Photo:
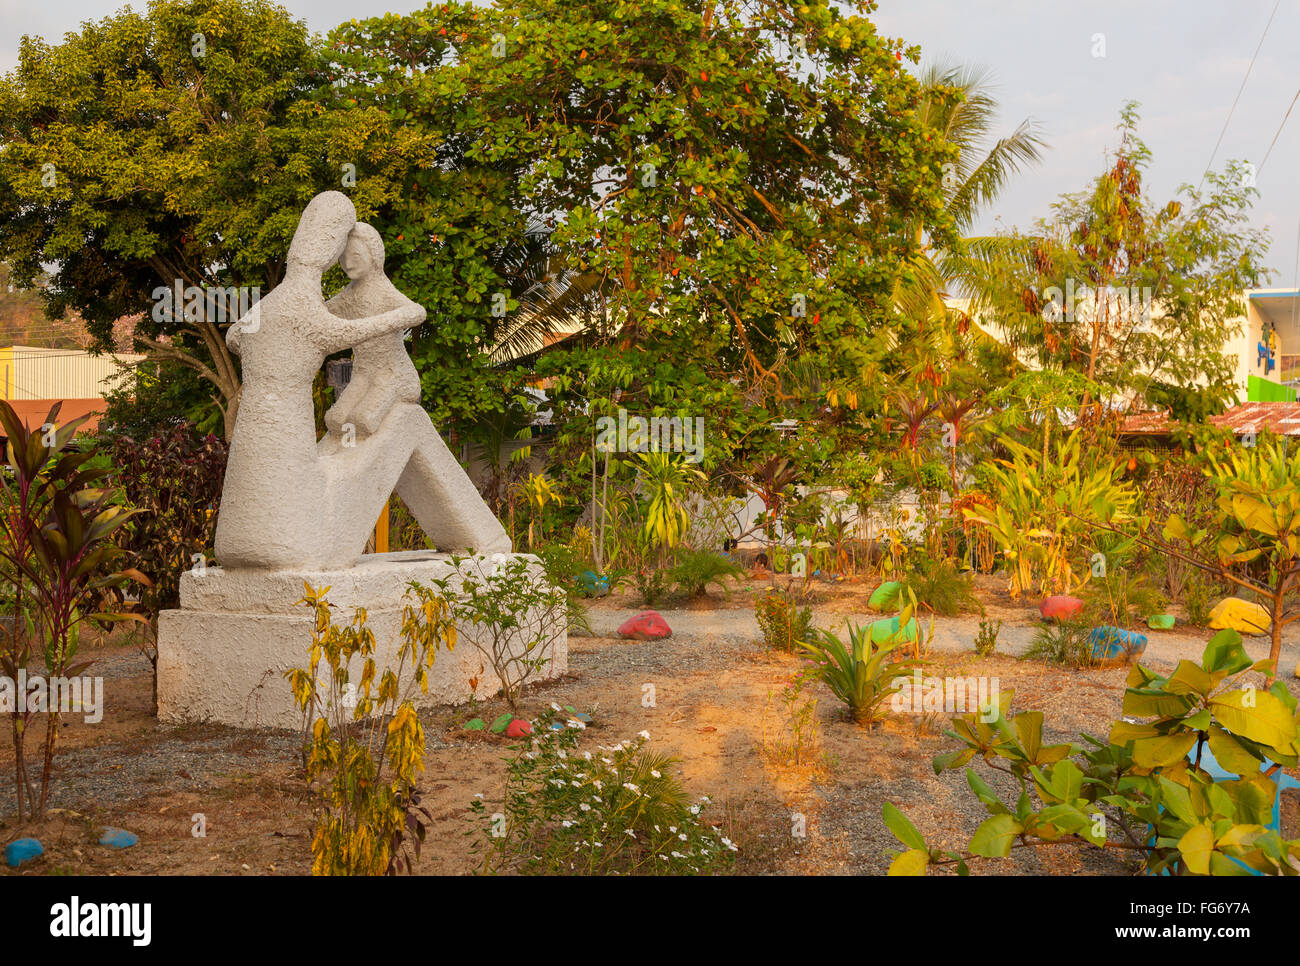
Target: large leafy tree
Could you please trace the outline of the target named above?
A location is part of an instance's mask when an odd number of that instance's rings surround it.
[[[1267,274],[1262,262],[1268,239],[1246,225],[1254,189],[1235,165],[1222,174],[1209,173],[1204,193],[1185,185],[1176,199],[1157,205],[1144,190],[1142,180],[1151,154],[1137,134],[1137,105],[1129,104],[1121,114],[1121,141],[1104,172],[1084,191],[1061,198],[1051,216],[1026,233],[1012,233],[969,253],[967,268],[977,279],[978,307],[989,312],[1016,349],[1045,369],[1070,371],[1082,377],[1083,392],[1077,403],[1078,416],[1094,420],[1122,409],[1167,405],[1180,417],[1214,413],[1235,396],[1234,365],[1223,349],[1244,314],[1242,290],[1259,285]]]
[[[104,349],[109,347],[115,320],[140,312],[136,344],[159,360],[197,373],[222,410],[228,436],[237,412],[241,384],[237,364],[226,348],[222,328],[235,320],[206,301],[191,313],[161,310],[153,294],[160,286],[272,289],[282,275],[284,255],[301,209],[318,190],[340,186],[348,175],[345,164],[359,165],[380,149],[373,137],[388,121],[380,112],[338,102],[324,82],[321,53],[301,22],[267,0],[153,0],[145,14],[128,9],[70,33],[57,46],[29,36],[21,39],[18,68],[0,81],[0,252],[20,284],[31,286],[46,263],[55,269],[41,293],[51,318],[76,310]],[[390,181],[374,176],[358,183],[352,195],[364,216],[392,191]],[[401,140],[385,142],[383,149],[399,156],[404,149]]]

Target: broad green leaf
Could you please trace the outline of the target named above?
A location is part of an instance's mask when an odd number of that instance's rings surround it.
[[[1290,746],[1297,736],[1295,719],[1283,702],[1270,692],[1258,690],[1235,690],[1216,695],[1211,699],[1210,704],[1220,722],[1229,731],[1270,747],[1284,749]]]
[[[1023,830],[1022,824],[1009,814],[993,816],[983,822],[970,841],[969,850],[974,854],[986,857],[1007,857],[1015,839]]]
[[[891,876],[921,876],[925,875],[929,862],[929,853],[923,849],[911,849],[901,853],[892,861],[887,874]]]
[[[1210,874],[1210,857],[1214,850],[1215,836],[1210,825],[1202,823],[1194,826],[1185,833],[1178,842],[1179,850],[1189,871],[1195,874],[1206,875]]]
[[[1244,776],[1251,776],[1259,772],[1262,762],[1245,747],[1235,736],[1228,733],[1218,726],[1212,726],[1208,732],[1208,743],[1210,751],[1218,763],[1227,771]]]
[[[886,802],[882,812],[884,820],[887,826],[899,841],[914,851],[919,850],[926,850],[927,846],[923,837],[906,816],[892,803]]]
[[[1184,758],[1197,740],[1196,733],[1176,733],[1176,734],[1139,739],[1133,743],[1133,756],[1135,764],[1144,768],[1156,768],[1172,764]]]

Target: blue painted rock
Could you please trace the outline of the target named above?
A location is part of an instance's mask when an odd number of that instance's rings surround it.
[[[917,640],[919,636],[919,628],[915,618],[911,618],[906,625],[900,629],[900,620],[898,615],[893,617],[872,622],[870,626],[870,637],[872,642],[878,646],[892,642],[899,643],[911,642]]]
[[[42,855],[44,851],[42,844],[35,838],[20,838],[8,844],[5,849],[5,858],[8,865],[15,868]]]
[[[1090,632],[1088,640],[1091,647],[1091,657],[1102,667],[1131,663],[1144,652],[1148,642],[1147,636],[1133,631],[1126,631],[1110,626],[1099,626]]]
[[[1174,616],[1169,614],[1157,614],[1149,617],[1148,622],[1148,627],[1152,629],[1163,630],[1167,630],[1172,629],[1175,625],[1176,621]]]
[[[665,619],[655,611],[646,611],[630,619],[620,626],[617,632],[620,637],[626,639],[651,640],[670,637],[672,632]]]
[[[105,828],[99,839],[99,844],[114,849],[123,849],[135,846],[139,841],[138,836],[126,830],[114,828]]]
[[[874,590],[869,599],[868,606],[874,610],[881,611],[892,609],[897,606],[899,595],[901,588],[901,583],[894,581],[888,581],[882,583]]]
[[[588,597],[603,597],[608,595],[610,591],[609,578],[598,574],[591,570],[584,570],[578,575],[578,580]]]
[[[1040,614],[1044,620],[1057,620],[1075,615],[1082,610],[1084,602],[1076,597],[1065,595],[1054,595],[1044,599],[1039,606]]]

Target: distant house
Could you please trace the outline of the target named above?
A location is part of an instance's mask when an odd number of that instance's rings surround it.
[[[1209,425],[1227,429],[1240,438],[1267,430],[1288,439],[1300,437],[1300,402],[1276,402],[1250,401],[1234,406],[1222,414],[1206,419]],[[1119,432],[1120,443],[1127,448],[1174,449],[1177,445],[1173,438],[1173,424],[1166,412],[1148,412],[1129,416],[1122,423]]]
[[[91,432],[95,429],[104,410],[104,395],[120,386],[123,380],[129,378],[131,369],[145,357],[136,354],[92,355],[84,350],[11,346],[0,348],[0,391],[29,428],[41,425],[54,402],[63,401],[58,419],[65,421],[85,415],[90,417],[82,428]]]

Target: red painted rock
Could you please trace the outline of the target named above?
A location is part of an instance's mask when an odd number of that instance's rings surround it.
[[[618,633],[621,638],[628,639],[649,640],[666,638],[672,635],[671,629],[665,620],[655,611],[646,611],[630,619],[619,627]]]
[[[531,724],[526,719],[516,718],[510,722],[505,731],[505,735],[510,738],[519,738],[531,734]]]
[[[1071,616],[1079,612],[1083,606],[1083,601],[1076,597],[1060,595],[1046,597],[1039,606],[1041,616],[1045,619],[1058,619]]]

